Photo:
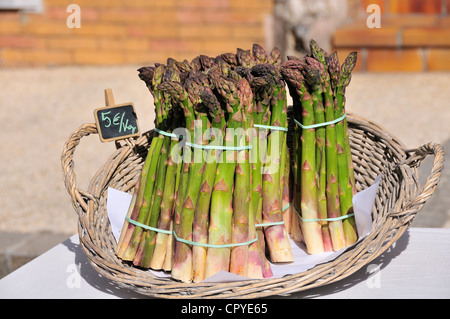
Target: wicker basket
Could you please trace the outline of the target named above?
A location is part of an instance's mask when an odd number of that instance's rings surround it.
[[[95,124],[85,124],[72,134],[64,147],[62,158],[62,165],[65,185],[72,199],[72,203],[79,217],[79,235],[81,245],[91,264],[101,275],[110,279],[120,286],[129,288],[143,295],[162,298],[257,298],[278,295],[286,295],[335,282],[349,276],[379,256],[399,238],[409,226],[417,213],[433,193],[439,181],[444,161],[444,151],[439,144],[428,144],[416,149],[408,150],[395,138],[378,125],[349,113],[348,120],[352,153],[358,190],[363,189],[372,184],[378,175],[382,176],[374,208],[372,212],[373,224],[372,232],[359,243],[346,251],[334,260],[317,266],[305,272],[289,275],[282,278],[244,281],[228,283],[181,283],[169,278],[160,278],[147,271],[133,267],[117,258],[115,254],[116,243],[112,234],[106,211],[106,193],[109,186],[127,192],[132,192],[138,179],[150,140],[151,132],[146,133],[136,140],[134,147],[129,143],[117,144],[117,149],[92,179],[87,192],[77,188],[73,159],[74,152],[82,137],[98,133]],[[428,155],[435,155],[431,173],[424,187],[420,187],[418,179],[418,167]]]

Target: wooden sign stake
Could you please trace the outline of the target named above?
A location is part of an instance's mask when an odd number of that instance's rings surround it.
[[[105,89],[105,105],[108,106],[115,105],[114,97],[113,96],[112,89]]]

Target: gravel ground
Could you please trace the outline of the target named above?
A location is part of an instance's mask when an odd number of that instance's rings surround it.
[[[70,134],[83,124],[94,122],[93,110],[104,105],[104,89],[112,88],[116,103],[134,102],[142,132],[153,128],[153,108],[151,95],[135,71],[140,66],[123,66],[118,67],[74,67],[0,70],[0,120],[2,131],[0,138],[0,232],[31,232],[48,231],[58,233],[72,234],[77,232],[77,217],[63,183],[60,157],[63,147]],[[450,100],[450,73],[427,73],[423,74],[354,74],[347,95],[347,107],[349,111],[381,124],[384,128],[402,141],[407,147],[414,148],[429,142],[444,143],[450,139],[450,109],[448,104]],[[91,178],[114,150],[114,143],[101,143],[97,135],[83,138],[77,149],[74,158],[78,189],[85,190]],[[443,210],[444,220],[438,227],[450,227],[448,205],[444,208],[437,203],[432,206]]]

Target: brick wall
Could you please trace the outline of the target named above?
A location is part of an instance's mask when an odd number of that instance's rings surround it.
[[[237,47],[249,49],[254,42],[267,46],[266,22],[273,9],[273,0],[136,0],[132,1],[122,0],[44,0],[44,13],[38,14],[0,11],[0,66],[9,66],[89,64],[99,65],[140,64],[163,62],[170,56],[176,59],[190,59],[200,54],[215,56],[221,53],[235,51]],[[66,22],[71,12],[67,12],[67,7],[71,2],[80,5],[80,28],[68,28]]]
[[[450,71],[450,0],[348,0],[353,4],[353,8],[358,7],[354,14],[353,21],[339,29],[334,35],[333,46],[343,56],[351,51],[357,51],[359,55],[358,70],[372,72],[409,71],[413,72],[430,71]],[[369,15],[366,11],[368,4],[379,4],[381,9],[381,28],[368,28],[366,22]]]

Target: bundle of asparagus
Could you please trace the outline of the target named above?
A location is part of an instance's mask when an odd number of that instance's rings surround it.
[[[337,53],[327,54],[313,39],[310,44],[311,54],[303,58],[290,57],[283,63],[281,70],[293,100],[294,117],[296,122],[293,143],[294,164],[293,169],[294,205],[300,216],[292,215],[291,235],[297,225],[301,225],[301,235],[296,238],[303,240],[306,245],[308,253],[313,254],[334,250],[339,250],[356,242],[357,232],[353,216],[352,197],[355,192],[354,175],[349,143],[349,136],[345,114],[345,90],[351,80],[351,73],[356,63],[356,53],[351,53],[340,68]]]
[[[131,261],[135,266],[171,271],[172,278],[185,282],[197,282],[222,270],[253,278],[261,278],[273,276],[265,251],[275,263],[294,261],[283,219],[283,191],[289,184],[290,169],[286,139],[287,113],[286,92],[280,71],[281,63],[279,49],[267,53],[256,43],[251,50],[237,49],[237,53],[225,53],[214,58],[201,55],[190,61],[179,62],[169,58],[166,64],[157,64],[139,69],[139,76],[146,84],[154,98],[156,118],[154,134],[117,248],[117,254],[122,260]],[[264,126],[255,128],[255,124]]]

